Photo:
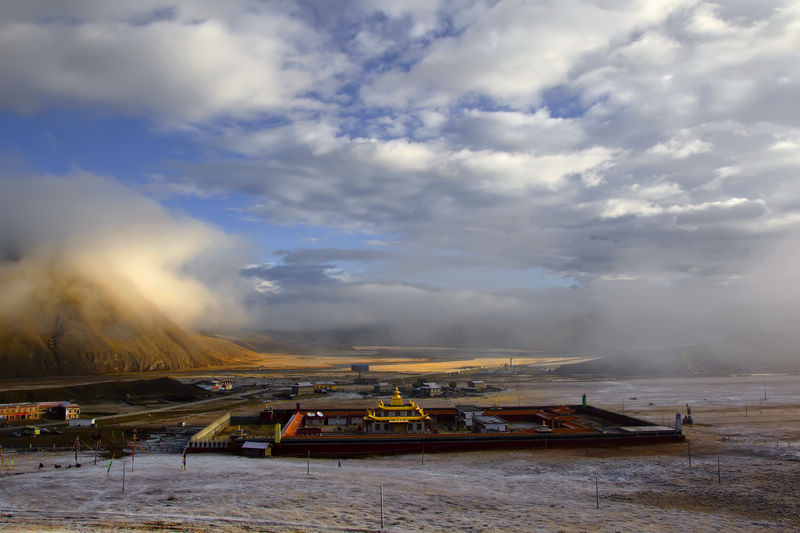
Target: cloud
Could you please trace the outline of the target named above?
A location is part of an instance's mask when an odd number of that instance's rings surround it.
[[[12,295],[0,306],[5,317],[26,316],[20,310],[40,298],[57,298],[56,292],[48,296],[46,287],[57,284],[55,279],[86,281],[99,285],[120,300],[140,309],[143,301],[153,305],[171,319],[185,326],[196,328],[237,328],[246,321],[242,302],[248,288],[234,277],[239,265],[250,252],[246,244],[196,219],[173,215],[155,202],[109,179],[80,173],[67,177],[3,177],[0,181],[0,256],[2,260],[1,290]]]
[[[382,250],[364,249],[327,249],[318,248],[314,249],[284,250],[275,251],[275,255],[282,257],[283,261],[287,263],[304,264],[333,261],[351,261],[366,262],[373,261],[388,260],[396,257],[396,254]]]
[[[628,38],[630,33],[660,23],[671,13],[690,3],[689,2],[637,2],[633,5],[608,3],[605,7],[589,2],[563,2],[555,4],[480,3],[453,16],[453,24],[459,30],[456,34],[436,40],[409,69],[397,68],[381,74],[370,84],[362,88],[361,96],[368,105],[403,108],[412,105],[426,107],[448,104],[470,94],[481,94],[516,109],[524,109],[541,102],[541,91],[560,84],[567,80],[572,70],[586,55],[604,50],[615,41]]]
[[[686,130],[682,130],[666,142],[659,143],[649,149],[647,153],[661,154],[668,155],[677,159],[684,159],[690,156],[711,151],[712,145],[707,142],[697,138],[691,138],[690,133]]]
[[[5,17],[0,25],[0,67],[5,73],[0,84],[0,106],[17,111],[29,111],[61,104],[149,115],[159,122],[175,125],[224,117],[246,118],[260,113],[281,112],[286,108],[316,108],[320,103],[304,96],[311,91],[326,92],[325,82],[341,68],[346,69],[335,54],[328,54],[307,25],[274,6],[237,3],[218,10],[213,5],[187,2],[162,9],[153,3],[101,7],[96,11],[75,6],[55,6],[50,13],[38,13],[34,5],[27,11],[17,6],[6,6],[3,10],[17,12],[17,18]]]
[[[142,115],[172,127],[167,135],[186,136],[215,154],[207,159],[173,160],[157,171],[143,189],[167,196],[240,199],[241,216],[268,221],[271,228],[299,227],[318,248],[298,249],[287,243],[233,266],[230,286],[256,288],[249,297],[259,324],[277,327],[359,326],[382,320],[406,324],[406,332],[429,324],[540,321],[553,308],[572,315],[609,316],[592,322],[599,338],[639,341],[699,336],[705,324],[716,333],[751,316],[718,310],[747,307],[739,289],[769,308],[752,287],[772,283],[757,263],[771,258],[800,228],[798,79],[797,36],[800,12],[794,2],[713,3],[698,1],[574,2],[546,4],[499,2],[375,4],[361,1],[328,5],[226,4],[59,5],[55,12],[15,3],[2,7],[0,106],[25,111],[65,105]],[[199,248],[162,245],[175,251],[147,259],[183,282],[175,265],[204,257]],[[222,247],[226,239],[200,228],[192,246]],[[209,268],[218,274],[195,279],[210,290],[210,302],[221,295],[207,279],[224,279],[219,267]],[[332,234],[343,240],[368,242],[381,250],[325,241]],[[623,331],[627,322],[642,330],[642,335]],[[644,317],[669,327],[647,327]],[[779,282],[793,286],[786,273]]]

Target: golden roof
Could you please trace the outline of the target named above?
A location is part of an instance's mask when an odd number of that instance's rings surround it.
[[[396,422],[425,420],[430,418],[423,412],[422,408],[418,406],[412,401],[405,403],[400,393],[398,386],[396,384],[391,403],[387,405],[382,400],[378,402],[377,409],[372,410],[368,409],[364,419]],[[393,413],[399,411],[410,411],[415,414],[408,414],[400,415]],[[376,415],[376,410],[389,411],[384,415]]]

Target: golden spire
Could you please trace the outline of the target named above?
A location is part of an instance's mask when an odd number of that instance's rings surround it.
[[[403,405],[403,401],[398,387],[396,384],[391,403],[391,405],[396,406]]]

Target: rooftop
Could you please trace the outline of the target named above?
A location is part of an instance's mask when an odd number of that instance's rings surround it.
[[[489,415],[476,415],[472,418],[480,423],[489,424],[504,424],[507,422],[502,419],[498,417]]]

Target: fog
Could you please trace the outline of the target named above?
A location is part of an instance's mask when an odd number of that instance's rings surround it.
[[[243,314],[240,304],[245,284],[231,275],[247,257],[248,246],[240,240],[195,219],[170,213],[156,202],[110,179],[81,173],[66,177],[23,176],[3,178],[0,183],[0,291],[3,295],[0,312],[3,321],[17,326],[45,317],[35,315],[45,307],[54,307],[62,296],[84,299],[89,307],[93,296],[85,291],[90,287],[98,287],[102,298],[111,297],[131,309],[146,310],[153,306],[175,322],[193,329],[222,329],[243,324]]]
[[[108,178],[81,173],[65,177],[7,177],[0,181],[0,248],[3,252],[0,267],[0,318],[6,330],[29,329],[63,298],[79,299],[91,309],[93,299],[112,298],[143,314],[154,308],[187,328],[215,333],[267,333],[328,348],[348,343],[539,349],[568,354],[600,356],[624,351],[648,358],[692,344],[742,345],[735,357],[745,356],[772,331],[795,340],[799,315],[795,277],[800,265],[795,246],[787,240],[766,248],[743,274],[725,284],[678,281],[650,283],[634,280],[596,280],[567,287],[496,291],[350,278],[335,275],[335,268],[307,266],[291,274],[252,263],[254,246],[201,221],[172,212],[142,194]],[[391,262],[382,270],[384,276],[391,275]]]

